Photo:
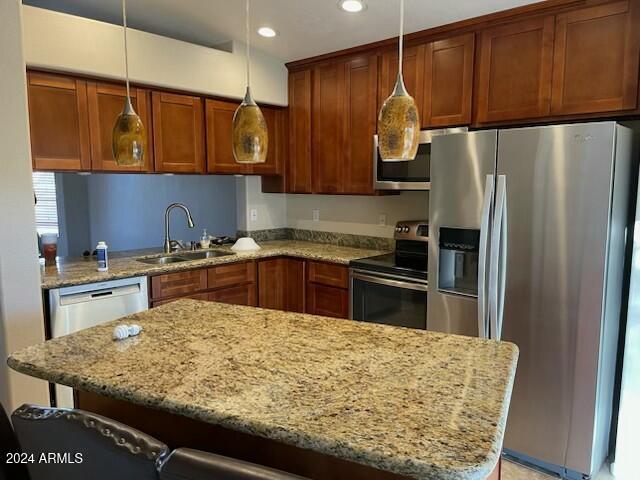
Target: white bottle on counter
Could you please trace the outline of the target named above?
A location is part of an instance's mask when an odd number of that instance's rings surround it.
[[[108,271],[108,254],[107,252],[108,248],[107,244],[103,241],[99,241],[96,247],[97,255],[98,267],[98,271],[103,272]]]

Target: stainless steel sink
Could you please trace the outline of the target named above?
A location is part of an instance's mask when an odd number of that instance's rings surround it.
[[[149,258],[137,259],[138,262],[155,265],[161,265],[170,264],[189,261],[189,259],[176,256],[167,256],[155,257]]]
[[[183,252],[179,254],[180,258],[191,260],[195,260],[211,258],[226,256],[234,255],[236,253],[230,252],[219,251],[213,250],[207,251]]]
[[[161,265],[192,261],[218,257],[233,255],[236,253],[211,250],[209,251],[179,252],[174,254],[147,258],[140,258],[135,260],[143,263],[155,265]]]

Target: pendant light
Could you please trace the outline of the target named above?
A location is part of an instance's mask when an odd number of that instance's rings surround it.
[[[124,34],[125,69],[126,89],[126,98],[124,107],[122,113],[117,117],[112,134],[112,152],[118,166],[142,166],[146,147],[146,134],[144,126],[140,118],[134,110],[131,102],[130,93],[128,62],[127,30],[126,9],[125,0],[122,0],[122,7]]]
[[[414,100],[408,93],[405,87],[402,74],[403,54],[404,0],[400,0],[400,28],[399,45],[398,74],[393,92],[385,101],[379,113],[378,122],[378,136],[380,156],[382,161],[389,162],[409,161],[414,159],[417,153],[420,128],[419,114]]]
[[[232,129],[232,145],[234,158],[237,163],[248,164],[265,163],[268,147],[268,134],[266,122],[260,109],[251,96],[250,85],[250,49],[249,0],[246,0],[246,64],[247,82],[246,93],[242,102],[234,114]]]

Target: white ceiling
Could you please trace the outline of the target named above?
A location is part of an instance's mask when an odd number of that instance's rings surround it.
[[[399,0],[365,0],[366,10],[357,14],[348,14],[339,9],[336,0],[252,0],[252,41],[257,48],[286,61],[292,61],[396,36],[398,31],[399,13]],[[244,0],[127,0],[128,24],[133,28],[207,46],[215,46],[231,40],[244,40]],[[539,0],[405,0],[405,33],[412,32],[526,4],[534,3]],[[120,0],[22,0],[26,4],[121,25]],[[256,35],[255,28],[265,25],[274,28],[279,34],[276,38],[266,39]]]

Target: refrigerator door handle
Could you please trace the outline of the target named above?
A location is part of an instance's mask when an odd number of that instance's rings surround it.
[[[507,226],[506,221],[506,175],[499,175],[497,181],[496,196],[495,201],[496,207],[491,238],[491,252],[489,278],[489,294],[490,310],[489,314],[490,322],[490,337],[496,340],[500,340],[503,320],[505,286],[506,270],[506,250],[507,246],[506,241]]]
[[[492,208],[494,188],[494,175],[490,174],[486,176],[484,197],[480,228],[480,239],[478,269],[478,336],[481,338],[489,338],[488,323],[487,298],[486,286],[487,264],[487,255],[490,219]]]

